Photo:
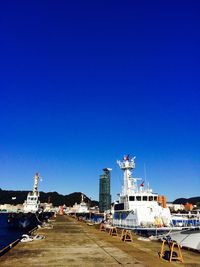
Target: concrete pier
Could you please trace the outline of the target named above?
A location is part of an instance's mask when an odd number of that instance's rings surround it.
[[[155,242],[151,242],[139,241],[137,236],[133,236],[133,242],[122,242],[118,236],[111,236],[106,232],[101,232],[93,226],[89,226],[85,223],[77,221],[75,219],[68,216],[57,216],[56,220],[53,224],[53,229],[40,229],[36,232],[39,234],[45,235],[46,238],[42,240],[37,240],[27,243],[19,243],[8,252],[0,258],[0,266],[7,267],[19,267],[35,266],[39,267],[46,266],[79,266],[88,267],[93,266],[97,267],[116,266],[130,266],[145,267],[150,266],[155,267],[168,266],[182,266],[195,267],[200,266],[200,254],[195,252],[182,250],[184,261],[184,263],[176,262],[169,263],[169,262],[158,257],[158,253],[161,247],[161,243]]]

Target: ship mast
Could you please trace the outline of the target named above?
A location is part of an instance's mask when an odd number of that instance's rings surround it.
[[[135,161],[134,161],[136,157],[130,159],[128,154],[127,156],[124,156],[123,161],[119,161],[118,159],[117,163],[119,166],[122,171],[123,169],[124,175],[124,183],[122,191],[122,195],[124,196],[128,195],[132,195],[134,189],[136,192],[137,188],[137,184],[136,183],[139,178],[132,178],[132,174],[131,169],[132,171],[135,167]]]
[[[36,173],[34,177],[34,182],[33,193],[35,196],[38,192],[38,187],[39,173]]]
[[[85,202],[84,201],[84,195],[85,194],[81,193],[81,203]]]

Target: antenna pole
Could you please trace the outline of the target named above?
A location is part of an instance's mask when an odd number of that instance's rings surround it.
[[[37,193],[38,189],[38,185],[39,175],[37,172],[34,177],[34,183],[33,192],[34,194]]]
[[[144,162],[144,173],[145,185],[146,183],[146,164]]]

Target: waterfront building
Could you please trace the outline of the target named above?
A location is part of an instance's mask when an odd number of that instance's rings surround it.
[[[99,185],[99,208],[100,212],[104,212],[104,211],[112,209],[111,208],[111,202],[110,185],[110,174],[112,169],[108,168],[104,168],[103,170],[104,172],[101,176],[100,174]]]

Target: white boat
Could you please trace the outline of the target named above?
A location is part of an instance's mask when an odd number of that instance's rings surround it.
[[[34,177],[34,182],[33,191],[28,193],[26,201],[23,204],[23,211],[18,213],[10,213],[7,221],[10,227],[27,229],[30,230],[37,226],[42,224],[48,220],[53,214],[54,213],[50,211],[44,212],[42,207],[40,205],[38,187],[39,175],[37,172]]]
[[[38,185],[39,175],[37,172],[34,177],[34,182],[33,191],[28,193],[27,198],[23,205],[24,209],[23,210],[24,213],[30,213],[28,212],[35,213],[40,211],[40,203],[39,198]]]
[[[176,226],[186,227],[193,226],[199,226],[200,224],[200,216],[199,211],[195,211],[195,210],[191,213],[192,212],[186,213],[173,213],[171,214],[172,224]]]
[[[153,193],[152,189],[144,187],[144,182],[140,183],[140,185],[138,188],[137,182],[143,179],[137,178],[133,178],[131,170],[135,168],[135,163],[134,158],[130,159],[129,156],[125,156],[122,162],[120,161],[117,162],[121,169],[124,173],[124,184],[119,199],[119,203],[115,203],[114,207],[113,224],[118,226],[131,227],[165,227],[170,226],[171,222],[171,216],[169,208],[163,208],[158,202],[158,193]]]
[[[184,230],[170,233],[169,236],[170,236],[172,240],[174,240],[179,243],[181,247],[185,247],[196,250],[200,252],[200,228],[198,227],[194,227],[196,228]]]
[[[181,237],[185,230],[191,230],[192,237],[194,234],[193,229],[200,225],[200,219],[199,212],[193,213],[187,216],[181,216],[178,214],[172,216],[168,207],[166,207],[165,203],[160,204],[160,197],[157,193],[153,193],[153,190],[149,186],[145,189],[144,182],[140,183],[140,187],[136,184],[143,179],[139,178],[132,178],[132,171],[135,167],[135,157],[130,159],[130,156],[124,156],[123,161],[117,161],[119,166],[124,173],[124,182],[121,194],[119,194],[119,201],[113,205],[114,207],[112,223],[115,226],[132,230],[143,235],[158,235],[170,233],[176,231],[177,234],[181,232]]]
[[[75,203],[72,208],[68,211],[69,214],[84,215],[89,214],[89,209],[87,203],[84,202],[84,195],[82,192],[81,197],[81,199],[80,204]]]
[[[124,173],[124,182],[121,193],[119,196],[119,200],[114,206],[113,220],[112,222],[114,226],[136,230],[139,232],[144,231],[148,231],[151,235],[153,230],[157,232],[169,231],[171,228],[171,216],[169,208],[161,206],[158,202],[159,195],[153,192],[149,187],[145,188],[144,182],[140,182],[140,186],[137,185],[138,181],[143,179],[132,177],[132,171],[135,167],[135,157],[130,159],[130,156],[125,156],[122,161],[117,161],[118,165]]]

